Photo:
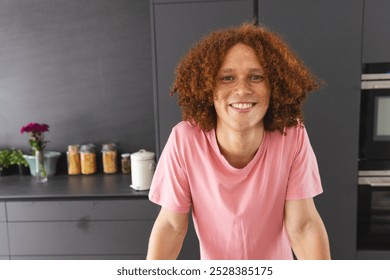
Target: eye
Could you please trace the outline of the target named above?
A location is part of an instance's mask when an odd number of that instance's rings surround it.
[[[233,81],[234,79],[234,77],[230,76],[225,76],[221,77],[221,80],[224,81]]]
[[[264,76],[258,75],[251,75],[250,78],[251,81],[258,82],[262,82],[265,78]]]

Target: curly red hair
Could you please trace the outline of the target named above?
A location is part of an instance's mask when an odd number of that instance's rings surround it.
[[[215,128],[217,116],[214,108],[213,91],[216,85],[216,76],[228,50],[238,43],[243,43],[253,48],[259,58],[271,87],[271,96],[268,110],[264,118],[264,125],[266,130],[271,131],[277,130],[283,133],[285,127],[295,126],[303,122],[303,116],[302,105],[309,92],[319,87],[319,82],[302,62],[279,36],[263,27],[259,27],[248,23],[239,26],[214,32],[205,37],[184,56],[176,68],[176,78],[169,93],[177,93],[179,98],[178,103],[182,110],[183,119],[191,122],[205,131]]]

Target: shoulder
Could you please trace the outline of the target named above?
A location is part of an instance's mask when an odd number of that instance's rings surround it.
[[[194,125],[187,121],[182,121],[173,127],[166,146],[170,146],[173,149],[183,152],[189,149],[193,149],[194,147],[199,145],[199,143],[203,143],[207,138],[207,134],[198,127]]]
[[[189,160],[193,160],[194,155],[198,155],[206,153],[209,151],[208,146],[209,140],[208,134],[204,132],[199,128],[186,121],[182,121],[173,127],[172,131],[166,144],[163,150],[162,156],[169,157],[174,157],[177,162],[180,162],[181,166],[186,166],[185,162]]]
[[[307,134],[306,129],[302,122],[297,124],[297,125],[289,127],[285,127],[283,135],[282,133],[278,131],[273,131],[269,133],[271,137],[274,141],[289,142],[293,143],[299,141],[299,140],[304,138]]]
[[[277,150],[281,150],[285,153],[296,155],[302,148],[306,146],[310,146],[310,142],[308,136],[305,126],[301,123],[298,123],[298,125],[290,127],[286,127],[283,134],[277,131],[270,132],[270,139],[269,143],[270,147]]]
[[[303,123],[299,122],[296,126],[289,127],[285,129],[285,136],[288,136],[290,133],[290,139],[294,139],[293,138],[297,140],[299,139],[303,139],[307,134],[306,129]]]
[[[197,126],[192,124],[188,121],[181,121],[173,127],[173,131],[184,132],[199,132],[202,130]]]
[[[204,135],[204,132],[198,127],[194,125],[187,121],[181,121],[181,122],[174,126],[172,130],[172,135],[177,139],[183,139],[181,140],[188,139],[195,139]]]

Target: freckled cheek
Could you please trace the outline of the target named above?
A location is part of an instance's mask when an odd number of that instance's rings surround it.
[[[229,104],[228,101],[228,96],[227,94],[215,93],[214,92],[213,98],[214,102],[214,106],[221,106],[221,105],[225,106]]]
[[[259,103],[263,106],[268,106],[270,102],[270,94],[269,92],[265,92],[259,96]]]
[[[265,96],[261,98],[260,99],[260,103],[264,106],[268,107],[269,106],[270,98],[269,96]]]

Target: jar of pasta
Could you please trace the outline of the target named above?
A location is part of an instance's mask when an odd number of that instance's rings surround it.
[[[130,174],[131,172],[131,168],[130,155],[131,157],[130,153],[123,153],[121,156],[121,165],[122,173],[125,174]]]
[[[108,144],[104,144],[102,147],[102,154],[103,168],[103,172],[106,174],[112,174],[117,172],[117,149],[115,144],[114,143],[110,143]]]
[[[78,145],[70,145],[69,144],[67,153],[68,173],[70,175],[76,175],[81,174],[81,166],[79,148],[81,147]]]
[[[97,170],[96,161],[96,148],[94,144],[85,144],[80,147],[81,170],[81,173],[85,175],[95,174]]]

